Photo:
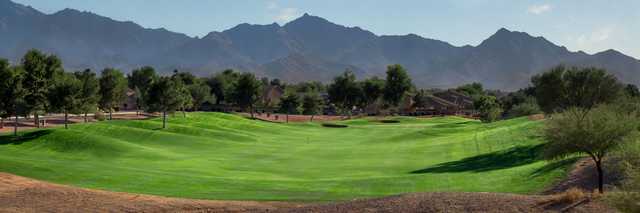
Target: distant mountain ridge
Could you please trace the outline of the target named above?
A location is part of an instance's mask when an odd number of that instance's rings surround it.
[[[354,70],[359,77],[378,75],[383,76],[387,64],[401,64],[408,69],[415,83],[421,87],[449,87],[476,81],[485,84],[488,88],[510,90],[526,86],[533,75],[560,64],[606,68],[627,83],[640,84],[640,61],[614,50],[610,50],[591,55],[583,52],[572,52],[541,37],[534,37],[526,33],[510,31],[503,28],[477,46],[466,46],[458,47],[442,41],[424,38],[414,34],[391,36],[380,36],[358,27],[348,27],[336,24],[320,17],[307,14],[282,26],[278,24],[262,25],[241,24],[233,28],[220,32],[212,32],[200,39],[162,29],[148,29],[132,22],[122,22],[88,12],[67,9],[51,14],[45,14],[30,7],[15,3],[9,0],[0,0],[0,56],[16,63],[28,49],[35,48],[58,55],[64,60],[66,68],[70,70],[89,68],[99,70],[105,67],[114,67],[128,71],[139,66],[150,65],[163,72],[169,72],[175,69],[190,71],[203,76],[228,68],[253,72],[259,75],[294,82],[309,80],[328,81],[346,69]]]

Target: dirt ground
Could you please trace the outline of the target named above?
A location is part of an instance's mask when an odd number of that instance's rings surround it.
[[[273,202],[235,201],[213,201],[167,198],[155,196],[111,192],[83,189],[67,186],[47,183],[0,172],[0,212],[245,212],[266,211],[284,208],[299,207],[300,205],[295,203]]]

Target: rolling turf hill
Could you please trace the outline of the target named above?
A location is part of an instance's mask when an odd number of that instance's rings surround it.
[[[0,171],[57,183],[106,190],[190,198],[233,200],[297,200],[320,201],[382,196],[410,192],[438,191],[537,193],[564,175],[570,162],[548,163],[537,159],[541,141],[536,135],[541,123],[523,118],[488,124],[456,117],[447,117],[428,119],[396,118],[400,123],[383,123],[369,118],[342,122],[349,128],[328,128],[316,123],[281,124],[250,120],[239,116],[215,113],[192,113],[186,118],[179,117],[171,118],[168,129],[160,130],[161,120],[119,121],[72,125],[69,130],[54,129],[25,132],[20,139],[12,139],[8,136],[0,136]]]

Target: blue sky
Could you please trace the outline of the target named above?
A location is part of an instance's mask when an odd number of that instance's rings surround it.
[[[13,0],[48,13],[67,8],[89,11],[123,21],[133,21],[147,28],[164,28],[194,36],[202,36],[212,31],[222,31],[241,23],[268,24],[275,22],[283,24],[306,13],[323,17],[335,23],[350,26],[359,26],[380,35],[393,35],[413,33],[429,38],[443,40],[458,46],[467,45],[476,45],[502,27],[518,31],[524,31],[536,36],[543,36],[556,44],[563,45],[573,51],[580,50],[593,53],[610,49],[614,49],[640,59],[640,0],[568,0],[558,1],[518,0],[369,0],[350,1],[346,0],[174,0]]]

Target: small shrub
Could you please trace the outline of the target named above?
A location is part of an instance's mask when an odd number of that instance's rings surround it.
[[[385,123],[400,123],[400,121],[396,120],[381,120],[378,122]]]
[[[577,202],[585,198],[586,196],[585,192],[583,190],[574,187],[558,195],[557,196],[556,200],[561,203],[570,204]]]
[[[605,196],[605,200],[612,206],[622,212],[640,212],[640,142],[634,141],[624,145],[617,150],[607,163],[611,166],[611,172],[620,174],[621,183],[617,191],[609,193]]]
[[[508,116],[514,118],[512,117],[517,117],[533,115],[542,113],[542,112],[539,106],[534,98],[530,97],[528,97],[523,103],[513,106],[513,108],[508,112]]]
[[[349,126],[341,124],[329,123],[323,123],[322,125],[323,127],[334,128],[346,128]]]
[[[539,202],[540,205],[568,205],[573,204],[582,200],[588,197],[589,195],[582,190],[574,187],[564,192],[556,194],[551,196],[547,199],[542,200],[544,201]]]
[[[105,116],[103,112],[98,111],[98,113],[97,111],[94,115],[94,118],[99,121],[103,121],[106,120]]]

